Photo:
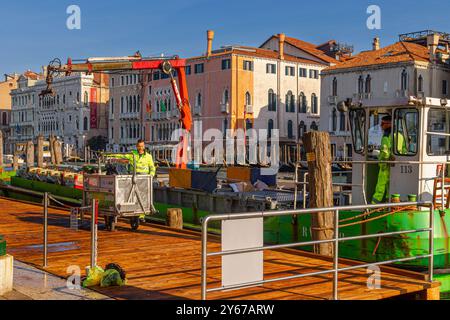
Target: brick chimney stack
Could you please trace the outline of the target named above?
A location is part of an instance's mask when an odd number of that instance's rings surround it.
[[[380,49],[380,39],[379,37],[375,37],[373,41],[373,51],[376,51]]]
[[[429,56],[430,62],[434,62],[435,61],[436,53],[437,48],[439,44],[439,39],[440,39],[438,34],[432,34],[427,36],[427,45],[429,49]]]
[[[212,46],[214,38],[214,31],[210,30],[208,30],[207,33],[207,57],[209,58],[211,56],[212,52]]]
[[[284,60],[284,49],[285,39],[285,35],[286,34],[282,33],[278,35],[279,39],[279,59]]]

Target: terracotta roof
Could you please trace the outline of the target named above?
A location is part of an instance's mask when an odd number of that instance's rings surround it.
[[[211,57],[217,57],[225,55],[234,54],[246,55],[248,56],[265,58],[274,59],[279,59],[279,52],[266,49],[244,46],[235,46],[228,49],[223,49],[223,51],[212,53]],[[299,63],[312,64],[320,66],[324,66],[324,64],[313,60],[303,58],[299,58],[288,54],[284,54],[284,60],[287,61],[295,62]],[[207,56],[199,56],[195,57],[187,58],[188,62],[190,60],[204,59]]]
[[[304,51],[313,56],[328,63],[337,63],[339,62],[335,59],[327,55],[322,51],[317,48],[327,43],[325,43],[318,46],[314,44],[298,39],[286,36],[285,38],[285,42],[303,51]],[[279,35],[274,35],[261,46],[261,47],[268,41],[273,38],[279,39]]]
[[[412,62],[416,61],[427,62],[429,61],[429,52],[427,48],[421,45],[407,42],[399,42],[375,51],[368,51],[362,52],[341,62],[334,66],[329,67],[324,71],[340,69],[352,68],[386,64],[404,62]]]
[[[36,80],[40,79],[40,75],[36,73],[29,70],[23,73],[24,78],[25,77],[32,80]]]

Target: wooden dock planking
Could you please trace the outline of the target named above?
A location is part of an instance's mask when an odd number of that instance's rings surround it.
[[[118,263],[126,270],[128,277],[128,285],[120,288],[96,288],[99,292],[117,299],[200,299],[201,253],[200,235],[195,232],[172,230],[162,226],[143,225],[138,232],[132,232],[128,224],[119,223],[117,231],[112,233],[99,229],[99,253],[98,260],[100,267],[112,262]],[[42,263],[42,248],[29,246],[42,246],[42,206],[0,198],[0,233],[6,237],[9,252],[18,260],[40,267]],[[366,285],[368,277],[364,269],[342,272],[339,277],[339,299],[371,300],[389,298],[408,293],[420,293],[422,298],[436,298],[436,289],[440,284],[436,282],[430,284],[422,274],[387,267],[383,267],[381,275],[381,290],[369,290]],[[74,231],[69,228],[69,216],[67,212],[50,208],[49,217],[49,244],[70,243],[63,251],[54,250],[65,248],[52,246],[49,249],[49,267],[46,271],[67,278],[67,267],[74,265],[79,266],[84,274],[84,268],[90,264],[90,232],[86,230]],[[208,293],[208,299],[264,300],[269,299],[289,300],[296,299],[311,300],[330,299],[332,294],[332,274],[271,283],[259,287],[242,289],[234,291]],[[308,253],[291,250],[265,251],[264,273],[266,279],[328,269],[332,269],[332,260]],[[208,288],[221,286],[221,257],[208,258]],[[209,251],[220,251],[220,243],[209,243]],[[354,265],[355,261],[340,259],[340,266]]]

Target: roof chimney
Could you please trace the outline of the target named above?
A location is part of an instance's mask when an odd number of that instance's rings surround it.
[[[285,39],[285,35],[286,34],[282,33],[278,35],[279,39],[279,59],[284,60],[284,47]]]
[[[207,33],[207,57],[209,58],[211,56],[212,52],[212,45],[214,38],[214,31],[210,30],[208,30]]]
[[[373,51],[376,51],[380,49],[380,39],[379,37],[375,37],[373,41]]]
[[[429,49],[429,56],[430,62],[434,62],[435,60],[435,56],[437,48],[439,44],[439,39],[440,39],[438,34],[432,34],[427,36],[427,45]]]

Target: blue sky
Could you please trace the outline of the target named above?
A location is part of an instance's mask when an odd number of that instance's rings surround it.
[[[69,56],[73,58],[85,58],[91,56],[109,56],[133,54],[138,49],[144,56],[179,54],[182,58],[204,53],[206,46],[206,29],[213,29],[216,33],[214,48],[230,44],[258,46],[273,34],[283,32],[290,36],[318,44],[333,39],[354,45],[356,51],[369,49],[374,36],[380,36],[382,46],[395,42],[400,33],[429,29],[450,32],[450,2],[443,0],[429,0],[415,5],[416,1],[354,0],[337,1],[321,0],[312,1],[292,0],[261,0],[257,1],[235,0],[177,0],[165,1],[111,0],[107,1],[93,0],[43,0],[37,1],[24,0],[20,1],[2,1],[0,5],[1,36],[0,57],[0,74],[23,71],[30,69],[37,71],[55,57],[65,60]],[[70,30],[66,29],[67,7],[73,3],[81,7],[82,30]],[[370,30],[366,27],[367,7],[372,4],[381,6],[382,30]]]

